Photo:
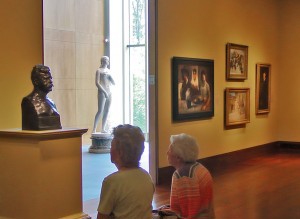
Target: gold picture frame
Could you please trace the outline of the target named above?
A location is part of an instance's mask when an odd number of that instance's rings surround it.
[[[225,125],[227,126],[238,125],[248,123],[250,122],[250,88],[226,88],[225,93]]]
[[[262,114],[269,113],[270,111],[271,88],[271,65],[269,64],[258,63],[256,66],[256,114]]]
[[[244,45],[235,44],[231,43],[227,43],[226,48],[226,79],[229,80],[246,80],[248,75],[248,46]]]

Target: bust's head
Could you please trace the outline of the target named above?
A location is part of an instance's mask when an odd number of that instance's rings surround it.
[[[50,72],[50,68],[41,64],[34,66],[31,73],[31,79],[35,90],[39,90],[43,92],[48,93],[51,91],[52,91],[53,84],[52,77]]]
[[[41,64],[39,64],[34,66],[31,72],[31,78],[34,88],[33,92],[31,92],[28,96],[24,97],[21,104],[22,110],[22,130],[47,130],[60,129],[62,128],[60,120],[60,116],[53,101],[47,97],[47,93],[51,91],[53,86],[52,77],[50,72],[50,68]]]

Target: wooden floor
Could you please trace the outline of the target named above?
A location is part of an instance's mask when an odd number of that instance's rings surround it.
[[[218,219],[300,219],[300,150],[295,149],[291,150],[286,150],[245,160],[235,165],[217,168],[211,171],[214,179],[214,201],[216,217]],[[170,191],[169,185],[161,185],[156,187],[153,203],[154,208],[168,203]],[[84,212],[90,215],[93,219],[96,218],[96,211],[99,199],[94,199],[84,202]]]

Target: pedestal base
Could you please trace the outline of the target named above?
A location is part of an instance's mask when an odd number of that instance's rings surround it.
[[[88,215],[83,212],[82,201],[82,135],[88,129],[65,129],[41,131],[27,131],[18,129],[14,130],[0,130],[0,219],[55,219],[59,218],[70,219],[91,219]]]
[[[100,154],[105,153],[109,153],[110,151],[112,138],[113,138],[111,134],[109,133],[92,133],[91,137],[92,141],[92,145],[90,146],[89,151],[91,153],[98,153]]]

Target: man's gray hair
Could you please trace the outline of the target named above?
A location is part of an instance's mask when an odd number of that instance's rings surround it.
[[[124,167],[139,167],[139,162],[141,158],[141,156],[144,151],[144,142],[145,140],[144,135],[142,131],[138,126],[134,126],[127,124],[123,125],[120,125],[114,128],[113,131],[114,138],[116,139],[116,146],[117,150],[122,151],[121,156],[120,158]]]
[[[194,162],[197,160],[199,152],[199,147],[197,142],[195,138],[191,136],[184,133],[176,135],[171,135],[170,139],[171,145],[172,150],[174,154],[181,158],[184,162]]]

